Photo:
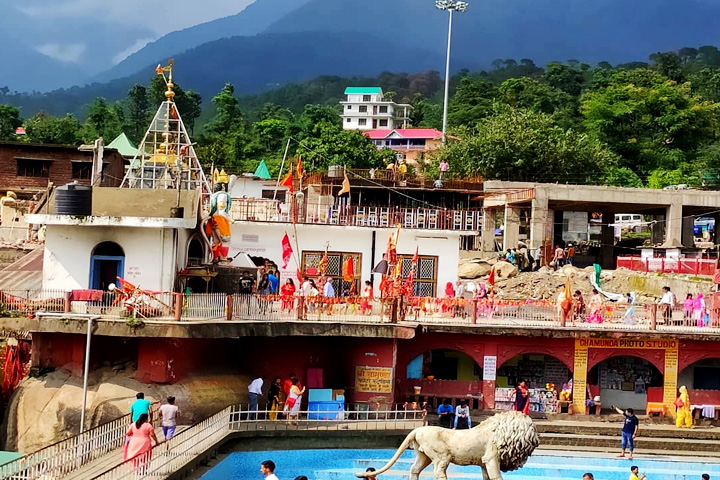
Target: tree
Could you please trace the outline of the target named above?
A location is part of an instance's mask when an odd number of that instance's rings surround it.
[[[482,79],[476,79],[469,77],[464,77],[460,81],[455,94],[449,103],[448,110],[448,123],[453,126],[465,125],[466,126],[473,126],[481,119],[487,116],[492,110],[492,103],[497,91],[493,85]]]
[[[121,124],[116,111],[112,106],[108,105],[107,101],[103,97],[99,97],[86,107],[87,115],[82,136],[85,142],[90,142],[99,137],[103,137],[108,142],[115,138],[121,131]]]
[[[147,127],[151,114],[147,88],[139,84],[135,84],[128,92],[126,97],[126,101],[128,112],[128,118],[130,138],[135,142],[139,142]]]
[[[56,117],[40,112],[28,120],[26,124],[26,132],[30,141],[37,143],[42,143],[72,145],[76,145],[80,143],[81,129],[81,125],[75,117],[69,114],[63,117]]]
[[[570,66],[564,65],[558,62],[550,62],[547,66],[543,75],[543,80],[549,85],[565,92],[574,97],[578,97],[582,90],[585,80],[584,73]]]
[[[451,142],[440,151],[439,158],[447,161],[458,174],[468,176],[481,176],[486,179],[503,179],[547,182],[598,183],[608,168],[616,164],[617,157],[592,136],[565,129],[556,125],[550,115],[496,104],[493,114],[478,123],[476,134],[459,134],[459,140]]]
[[[215,107],[215,116],[206,126],[206,132],[217,134],[227,134],[234,131],[240,131],[244,130],[244,117],[241,111],[238,100],[234,95],[234,86],[228,82],[223,88],[212,100]]]
[[[278,152],[283,146],[289,133],[291,125],[288,121],[272,118],[262,120],[253,124],[253,131],[258,141],[268,153]]]
[[[259,114],[260,120],[267,120],[271,119],[280,120],[288,122],[293,122],[295,119],[295,115],[288,109],[276,104],[268,102],[264,104]]]
[[[342,165],[352,168],[362,168],[383,167],[382,155],[370,141],[357,130],[344,130],[340,127],[326,122],[320,122],[314,130],[314,135],[306,138],[301,141],[297,149],[297,154],[302,156],[304,167],[309,171],[323,170],[332,165]]]
[[[682,82],[685,78],[685,72],[683,67],[683,63],[679,55],[674,52],[659,52],[649,56],[649,58],[653,63],[653,68],[657,70],[662,75],[676,82]]]
[[[14,138],[15,129],[22,125],[22,121],[20,117],[20,113],[18,108],[10,105],[0,105],[0,140],[10,140]]]
[[[524,77],[509,79],[502,83],[498,89],[499,100],[507,104],[517,108],[525,108],[537,112],[541,112],[551,114],[561,108],[568,106],[573,100],[569,95],[558,89],[530,78]]]
[[[187,90],[177,106],[184,123],[189,130],[191,135],[194,135],[195,123],[202,113],[202,98],[200,94],[192,90]]]
[[[670,170],[674,169],[702,144],[714,136],[714,119],[718,105],[693,96],[689,84],[677,84],[654,72],[642,71],[618,73],[609,85],[596,91],[587,93],[583,96],[581,109],[586,127],[622,158],[621,165],[630,168],[642,177],[659,168]]]
[[[328,124],[341,127],[341,120],[339,106],[321,105],[306,105],[298,121],[298,125],[301,138],[309,136],[315,135],[322,124]]]

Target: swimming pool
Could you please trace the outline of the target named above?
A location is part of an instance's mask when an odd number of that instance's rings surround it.
[[[581,479],[584,472],[592,472],[596,480],[628,480],[631,465],[638,465],[641,473],[647,473],[647,480],[700,480],[701,473],[708,473],[712,480],[720,477],[720,463],[711,459],[695,460],[661,456],[650,458],[646,456],[632,460],[612,457],[608,454],[583,453],[576,455],[561,453],[537,451],[520,470],[503,474],[504,478],[511,480],[554,480]],[[277,464],[276,474],[280,480],[293,480],[296,476],[305,475],[311,480],[354,480],[356,472],[363,471],[368,467],[380,468],[391,458],[395,451],[387,449],[370,450],[350,449],[331,449],[327,450],[287,450],[232,453],[201,477],[201,480],[263,480],[259,470],[261,461],[272,460]],[[414,460],[414,451],[407,450],[389,472],[378,477],[378,480],[407,480],[410,467]],[[465,467],[451,465],[448,470],[448,477],[454,480],[483,480],[481,468],[473,466]],[[425,469],[421,478],[432,479],[432,465]]]

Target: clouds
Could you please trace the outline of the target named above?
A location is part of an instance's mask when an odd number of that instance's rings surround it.
[[[37,18],[53,18],[60,21],[64,18],[88,17],[115,21],[130,25],[145,26],[160,35],[218,18],[238,13],[255,0],[176,0],[168,5],[167,1],[153,0],[129,0],[119,1],[93,0],[26,0],[20,9],[27,14]]]
[[[74,63],[80,63],[81,59],[87,48],[86,44],[80,43],[66,44],[52,43],[48,43],[39,46],[34,49],[38,52],[60,61]]]

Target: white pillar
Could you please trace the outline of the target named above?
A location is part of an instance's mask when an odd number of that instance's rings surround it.
[[[682,245],[681,241],[682,239],[682,204],[680,200],[673,199],[672,203],[666,209],[666,228],[665,241],[662,247],[678,247]]]

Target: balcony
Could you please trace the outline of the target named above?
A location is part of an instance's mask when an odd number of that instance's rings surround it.
[[[441,189],[435,187],[435,178],[415,173],[407,173],[403,176],[396,171],[379,169],[349,169],[347,173],[352,185],[362,186],[367,185],[410,188]],[[442,190],[454,190],[466,193],[481,194],[483,190],[483,178],[456,179],[446,174],[442,181]],[[325,173],[313,173],[304,181],[304,185],[323,185],[335,183],[343,178],[330,177]]]
[[[480,230],[482,222],[482,210],[449,210],[425,208],[342,206],[307,204],[293,207],[289,204],[271,200],[235,198],[232,202],[231,214],[234,221],[246,221],[348,226],[379,228],[392,228],[400,225],[404,228],[436,230],[447,230],[473,232]]]

